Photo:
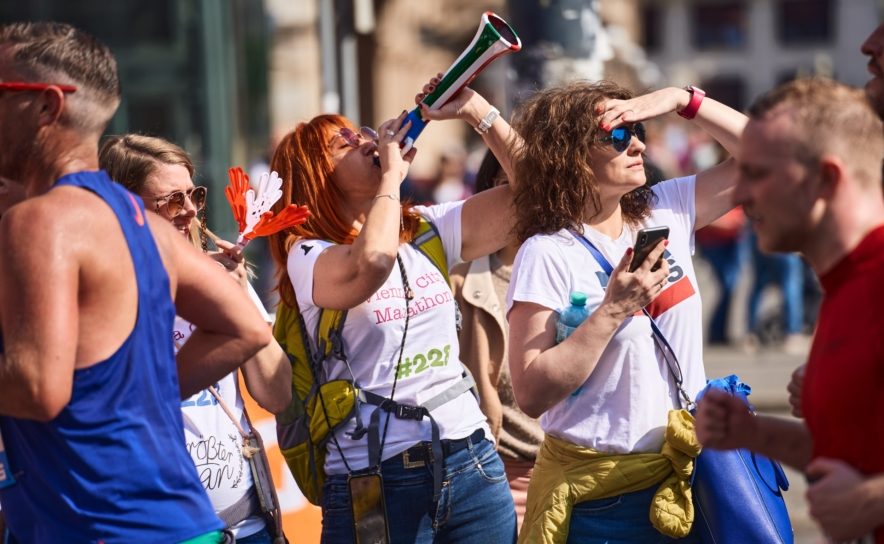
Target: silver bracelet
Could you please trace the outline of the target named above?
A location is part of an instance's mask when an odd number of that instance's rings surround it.
[[[372,200],[376,200],[380,198],[388,198],[394,201],[398,202],[402,201],[398,198],[400,197],[394,194],[379,194],[381,195],[376,195]]]
[[[478,133],[483,135],[486,134],[496,119],[499,117],[500,113],[498,109],[492,106],[491,110],[483,117],[479,123],[475,128]]]

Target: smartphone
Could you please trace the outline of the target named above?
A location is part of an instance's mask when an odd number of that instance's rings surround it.
[[[668,238],[669,234],[669,227],[664,226],[641,229],[638,233],[632,259],[629,268],[629,272],[633,272],[639,268],[646,259],[651,251],[657,246],[660,241]],[[654,271],[658,270],[663,263],[658,260],[650,270]]]
[[[354,523],[355,540],[357,544],[389,544],[389,535],[384,497],[382,476],[378,473],[368,473],[370,474],[354,475],[348,479],[348,487]]]

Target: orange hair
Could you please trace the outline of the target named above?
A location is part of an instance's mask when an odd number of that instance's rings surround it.
[[[283,196],[273,207],[274,213],[293,203],[306,205],[311,213],[310,218],[304,223],[268,237],[270,253],[277,266],[278,291],[284,303],[295,306],[294,290],[287,274],[287,261],[289,250],[299,239],[316,239],[325,240],[338,244],[351,244],[359,233],[341,212],[339,203],[343,201],[343,194],[331,179],[334,170],[330,143],[339,129],[344,127],[357,130],[345,117],[333,114],[323,114],[315,117],[309,122],[299,124],[281,140],[273,155],[270,166],[283,180]],[[403,205],[403,228],[400,237],[401,241],[411,240],[416,232],[419,221],[418,216],[407,203]]]

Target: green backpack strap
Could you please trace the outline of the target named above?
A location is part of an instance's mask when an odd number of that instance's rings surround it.
[[[342,331],[346,319],[347,311],[326,309],[320,308],[320,312],[316,329],[317,346],[321,362],[325,361],[332,352],[338,359],[346,361],[346,355],[343,350]]]
[[[418,229],[414,239],[410,242],[413,247],[427,257],[442,274],[446,282],[450,285],[447,260],[443,244],[440,236],[434,224],[421,216]]]
[[[314,355],[304,320],[296,303],[292,306],[280,300],[277,310],[272,334],[289,358],[292,368],[292,380],[293,396],[288,415],[290,418],[303,413],[303,404],[317,385],[316,381],[319,376],[319,364],[326,359],[335,346],[340,346],[340,342],[335,339],[340,337],[346,315],[346,311],[320,309],[320,314],[317,326],[317,337],[319,341],[319,352]]]

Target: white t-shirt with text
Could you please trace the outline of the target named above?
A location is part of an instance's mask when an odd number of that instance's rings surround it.
[[[677,392],[663,353],[656,348],[649,318],[640,313],[624,321],[602,354],[596,367],[581,387],[542,415],[541,424],[546,432],[575,444],[613,453],[660,452],[669,409],[676,407]],[[619,263],[627,249],[633,246],[639,228],[665,226],[670,227],[669,244],[664,254],[671,270],[665,289],[647,308],[677,355],[684,377],[683,384],[688,395],[693,399],[706,383],[702,360],[701,301],[692,262],[695,214],[694,199],[695,176],[661,182],[652,189],[658,198],[650,216],[638,227],[625,226],[620,237],[613,239],[584,224],[584,235],[605,257],[612,267]],[[532,236],[520,248],[514,264],[507,303],[510,310],[514,301],[531,302],[560,312],[568,306],[571,291],[580,291],[587,295],[587,308],[590,313],[601,304],[607,279],[603,269],[584,245],[569,231],[563,230],[553,234]]]
[[[235,426],[207,388],[181,402],[187,449],[197,469],[201,482],[209,497],[216,512],[222,511],[243,497],[254,486],[250,466],[241,451],[242,438]],[[245,414],[236,372],[232,372],[217,382],[214,386],[247,434],[250,429]],[[234,536],[241,538],[254,534],[266,526],[262,518],[252,516],[233,527]],[[173,336],[176,352],[192,334],[193,325],[176,315],[173,331]],[[270,318],[253,288],[249,287],[249,295],[268,323]]]
[[[418,405],[444,391],[462,379],[453,293],[441,273],[427,257],[407,243],[400,245],[399,251],[414,297],[409,303],[408,330],[394,400],[405,404]],[[406,310],[402,277],[397,262],[381,287],[365,301],[348,311],[342,333],[345,349],[353,375],[341,361],[331,357],[325,362],[328,379],[354,379],[362,388],[387,398],[391,396],[405,323]],[[292,247],[289,253],[287,268],[307,330],[314,335],[320,310],[313,301],[314,265],[320,253],[333,243],[317,240],[301,240]],[[473,394],[466,393],[432,411],[444,440],[468,437],[475,429],[482,428],[491,436],[485,419]],[[439,232],[450,267],[460,260],[462,201],[427,207],[415,207],[416,211],[434,224]],[[421,421],[401,419],[391,416],[382,456],[385,460],[419,442],[431,440],[431,426],[428,418]],[[358,470],[368,467],[367,436],[356,441],[350,436],[357,423],[352,419],[335,435],[351,469]],[[329,440],[325,469],[328,474],[342,474],[347,472],[334,441]],[[376,405],[364,404],[360,410],[360,418],[367,428]],[[381,434],[388,414],[381,413]]]

